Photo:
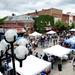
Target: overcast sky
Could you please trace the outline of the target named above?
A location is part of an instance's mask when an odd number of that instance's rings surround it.
[[[37,11],[44,9],[55,8],[62,9],[64,13],[65,12],[70,12],[75,13],[75,0],[0,0],[0,16],[2,16],[11,15],[12,13],[19,14],[24,14],[28,12],[34,12],[35,10],[39,10]]]

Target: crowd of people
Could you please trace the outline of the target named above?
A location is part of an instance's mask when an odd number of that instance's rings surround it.
[[[72,36],[73,36],[71,33],[67,34],[68,33],[63,34],[65,33],[59,35],[55,34],[51,35],[45,34],[39,37],[34,38],[36,37],[29,37],[29,36],[25,38],[30,42],[26,43],[26,45],[25,45],[28,50],[29,50],[29,54],[28,55],[32,54],[33,55],[34,55],[39,58],[49,62],[51,62],[51,67],[53,70],[54,66],[53,68],[55,62],[58,60],[59,60],[59,58],[55,56],[50,55],[43,52],[36,51],[36,50],[38,47],[42,48],[46,48],[50,47],[50,43],[54,43],[52,45],[60,44],[60,45],[64,46],[64,39],[67,39],[71,37]],[[58,66],[58,70],[61,71],[62,71],[62,66],[59,62]],[[11,56],[10,55],[6,57],[8,58],[7,62],[8,60],[8,64],[11,60]],[[75,59],[73,59],[73,69],[75,69]],[[6,66],[4,67],[8,68],[10,67],[6,65],[6,63],[2,66]],[[5,60],[4,62],[6,62]],[[2,65],[1,63],[0,65]],[[67,35],[67,36],[66,37],[66,35]],[[0,60],[1,60],[1,59],[0,58]],[[0,68],[0,70],[1,70],[1,69]],[[2,71],[3,71],[3,70],[2,69]]]

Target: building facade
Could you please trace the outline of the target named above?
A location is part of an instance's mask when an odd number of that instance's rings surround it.
[[[24,32],[28,34],[32,33],[34,29],[34,20],[32,19],[33,18],[27,15],[23,15],[17,16],[13,15],[15,16],[8,16],[7,19],[6,19],[4,24],[2,25],[0,25],[0,28],[3,28],[5,32],[6,31],[9,29],[16,29],[17,31],[17,33],[23,33]]]
[[[31,13],[28,13],[28,15],[34,16],[47,15],[54,16],[54,20],[55,22],[59,20],[63,21],[63,22],[68,24],[71,25],[74,21],[75,23],[75,15],[74,15],[69,12],[67,14],[63,14],[62,10],[54,8],[49,8],[51,9],[43,9],[43,10]]]

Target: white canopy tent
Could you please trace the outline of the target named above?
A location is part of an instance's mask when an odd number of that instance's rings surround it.
[[[15,61],[16,69],[16,71],[22,75],[36,75],[41,72],[45,70],[46,69],[51,67],[51,63],[38,58],[32,55],[31,55],[27,57],[26,60],[23,61],[23,65],[20,69],[19,64],[19,62],[17,61]],[[11,62],[9,65],[11,66]]]
[[[75,29],[71,29],[68,31],[72,31],[75,32]]]
[[[53,46],[49,48],[42,50],[46,53],[48,53],[48,54],[57,56],[61,58],[63,57],[71,51],[70,49],[63,47],[59,45],[54,45],[56,46]]]
[[[31,34],[28,35],[31,36],[37,37],[43,35],[39,33],[35,31],[36,32],[34,32]]]
[[[50,31],[45,34],[55,34],[57,32],[53,31]]]
[[[0,75],[4,75],[1,73],[0,71]]]

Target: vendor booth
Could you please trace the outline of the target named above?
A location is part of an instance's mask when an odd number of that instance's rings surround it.
[[[75,32],[75,29],[71,29],[68,31]]]
[[[2,75],[1,71],[0,74],[1,75]]]
[[[45,34],[55,34],[57,32],[53,31],[50,31]]]
[[[31,36],[38,37],[42,35],[42,34],[39,33],[35,31],[36,32],[34,32],[31,34],[28,35]]]
[[[68,54],[69,54],[71,50],[67,48],[63,47],[59,45],[54,45],[56,46],[53,46],[49,48],[47,48],[43,50],[44,52],[49,54],[52,55],[56,56],[60,58],[66,57],[64,56]]]
[[[19,74],[24,75],[41,75],[41,73],[47,73],[46,74],[47,75],[48,72],[49,74],[51,70],[50,67],[51,69],[51,63],[38,58],[32,55],[31,55],[27,57],[26,60],[23,61],[23,66],[21,67],[19,67],[19,62],[16,60],[15,59],[16,70]],[[8,65],[12,67],[12,64],[11,63]],[[44,75],[45,75],[45,74],[44,74]]]

